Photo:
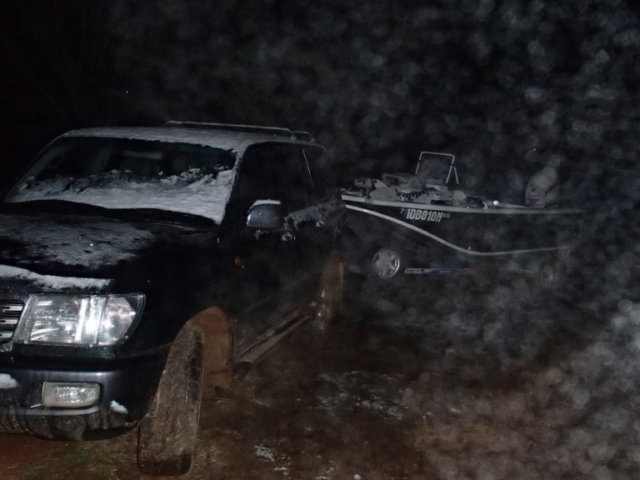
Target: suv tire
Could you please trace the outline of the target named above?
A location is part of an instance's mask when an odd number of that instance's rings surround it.
[[[335,316],[342,312],[344,298],[345,278],[344,263],[341,255],[339,251],[333,251],[327,258],[324,264],[317,296],[315,302],[314,316],[312,323],[314,334],[322,338],[326,335]]]
[[[186,325],[178,334],[171,348],[157,391],[147,414],[140,423],[138,449],[138,466],[143,473],[158,475],[182,475],[190,470],[194,462],[203,386],[203,336],[200,330]]]

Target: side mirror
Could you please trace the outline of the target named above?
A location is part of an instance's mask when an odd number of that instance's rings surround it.
[[[248,227],[260,230],[277,230],[283,227],[284,221],[284,217],[281,202],[276,200],[257,200],[250,208],[247,215],[246,225]]]

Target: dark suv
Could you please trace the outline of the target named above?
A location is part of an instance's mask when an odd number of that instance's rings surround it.
[[[76,440],[109,437],[139,425],[138,461],[142,471],[177,475],[189,470],[193,458],[202,392],[227,387],[235,366],[254,362],[287,334],[311,319],[311,332],[324,333],[342,297],[343,269],[338,243],[345,210],[333,183],[327,153],[306,134],[283,129],[172,122],[164,127],[87,129],[66,133],[49,144],[21,178],[4,193],[0,214],[0,431],[32,434],[46,438]]]

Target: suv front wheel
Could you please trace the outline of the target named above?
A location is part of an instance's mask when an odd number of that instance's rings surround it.
[[[199,422],[203,383],[203,334],[199,329],[186,325],[178,334],[171,348],[156,394],[148,412],[141,422],[139,427],[138,466],[143,473],[158,475],[182,475],[190,470],[194,461]]]

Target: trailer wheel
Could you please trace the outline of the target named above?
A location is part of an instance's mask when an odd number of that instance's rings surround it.
[[[384,247],[376,251],[373,255],[370,262],[370,272],[373,277],[383,280],[387,280],[396,276],[402,270],[403,260],[401,254],[397,249]]]
[[[186,325],[179,333],[172,346],[157,390],[149,411],[140,423],[138,446],[138,466],[143,473],[157,475],[183,475],[191,469],[194,460],[198,430],[203,383],[203,335],[200,330]]]
[[[567,286],[565,284],[568,279],[568,274],[570,270],[572,259],[570,250],[562,250],[556,257],[541,262],[538,266],[536,273],[538,283],[543,289],[552,290],[558,290]]]
[[[382,281],[372,278],[366,278],[362,284],[360,292],[360,300],[370,313],[374,315],[386,315],[399,313],[403,310],[403,306],[398,297],[398,286],[393,284],[388,281]]]
[[[552,288],[556,286],[560,275],[557,268],[553,266],[548,264],[543,264],[540,268],[538,272],[538,278],[542,286]]]

